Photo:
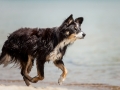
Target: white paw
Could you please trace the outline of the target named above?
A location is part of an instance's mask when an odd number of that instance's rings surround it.
[[[58,80],[58,84],[61,85],[62,83],[65,79],[65,77],[64,79],[61,75],[60,78]]]

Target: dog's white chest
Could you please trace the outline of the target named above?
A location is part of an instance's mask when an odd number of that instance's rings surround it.
[[[53,61],[58,60],[62,57],[62,53],[60,51],[56,50],[52,51],[46,58],[48,60],[52,60]]]
[[[70,40],[68,39],[66,39],[64,40],[57,45],[52,52],[51,51],[49,55],[47,55],[46,60],[52,60],[53,61],[58,60],[62,58],[62,53],[60,52],[60,48],[62,50],[64,47],[65,46],[70,43]]]

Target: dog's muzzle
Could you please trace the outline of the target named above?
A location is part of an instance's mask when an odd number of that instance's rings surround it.
[[[85,33],[81,31],[81,33],[80,31],[77,35],[76,33],[76,38],[78,39],[82,39],[87,35]]]

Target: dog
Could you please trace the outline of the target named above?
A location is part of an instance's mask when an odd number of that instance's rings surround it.
[[[58,78],[58,83],[61,84],[65,80],[67,73],[67,68],[66,70],[63,60],[62,62],[63,56],[64,56],[68,46],[75,42],[78,39],[82,39],[87,35],[82,31],[81,30],[81,25],[83,21],[83,17],[79,17],[75,19],[73,19],[73,15],[71,14],[68,18],[67,17],[59,27],[47,28],[21,28],[17,30],[10,34],[8,38],[5,42],[2,48],[2,52],[0,56],[0,64],[4,64],[4,66],[6,66],[10,63],[14,63],[18,66],[20,66],[21,72],[22,77],[23,75],[23,79],[28,87],[30,84],[30,82],[35,83],[39,81],[44,79],[44,66],[45,62],[54,61],[52,62],[56,65],[55,66],[62,70],[62,75],[61,73],[59,80]],[[37,72],[37,76],[33,77],[29,76],[29,74],[31,70],[34,63],[34,60],[36,60]]]

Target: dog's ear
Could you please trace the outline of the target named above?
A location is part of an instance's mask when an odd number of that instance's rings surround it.
[[[81,24],[82,24],[82,23],[84,19],[83,17],[79,17],[75,19],[75,22]]]
[[[74,21],[72,13],[65,21],[64,23],[68,25],[72,23]]]

